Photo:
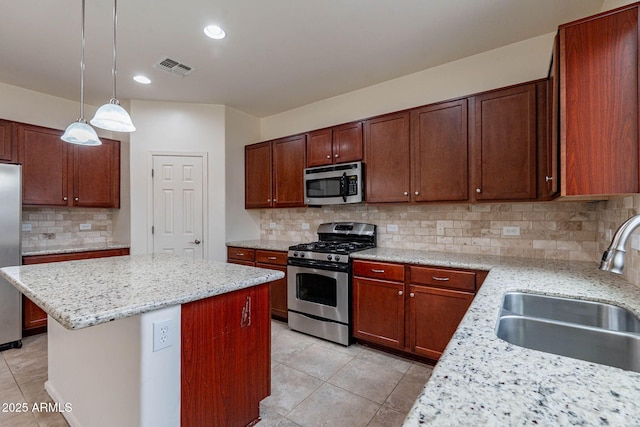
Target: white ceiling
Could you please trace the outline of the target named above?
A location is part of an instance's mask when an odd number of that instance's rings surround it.
[[[522,40],[554,31],[559,24],[599,12],[604,0],[121,0],[118,4],[118,98],[148,100],[225,104],[259,117],[263,117]],[[0,0],[0,81],[6,83],[73,100],[79,100],[80,26],[80,0]],[[111,97],[112,0],[87,0],[85,102],[100,106]],[[165,55],[193,67],[193,73],[185,77],[176,77],[151,67]],[[209,24],[218,24],[226,30],[228,37],[220,41],[205,38],[202,29]],[[146,86],[133,82],[132,76],[138,73],[146,74],[154,82]]]

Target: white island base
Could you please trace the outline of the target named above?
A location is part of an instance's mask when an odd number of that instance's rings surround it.
[[[72,409],[62,413],[71,427],[137,427],[180,426],[180,342],[181,306],[174,306],[78,330],[67,330],[49,315],[48,324],[48,379],[44,388],[61,410]],[[171,320],[169,335],[171,346],[155,352],[153,338],[154,322]]]

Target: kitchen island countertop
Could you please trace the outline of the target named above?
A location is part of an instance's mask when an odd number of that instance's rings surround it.
[[[503,294],[511,290],[580,298],[612,303],[640,315],[640,289],[615,274],[599,271],[596,262],[577,262],[499,257],[493,256],[378,248],[353,254],[354,259],[407,263],[446,267],[486,270],[490,272],[435,368],[431,377],[405,420],[405,426],[440,426],[585,425],[640,425],[640,373],[634,372],[515,346],[496,337],[495,330]]]
[[[210,261],[193,259],[164,254],[152,254],[115,257],[1,268],[0,272],[7,280],[67,329],[79,329],[172,306],[178,305],[284,278],[284,273],[278,271]]]

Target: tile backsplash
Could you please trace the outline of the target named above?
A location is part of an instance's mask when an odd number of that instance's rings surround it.
[[[22,249],[25,250],[45,248],[49,246],[68,245],[95,243],[106,243],[112,241],[113,225],[113,217],[111,209],[81,208],[45,208],[23,207],[22,222],[23,226],[22,237]],[[85,231],[80,231],[80,224],[91,224],[91,230]],[[25,225],[32,227],[30,231],[24,231]]]

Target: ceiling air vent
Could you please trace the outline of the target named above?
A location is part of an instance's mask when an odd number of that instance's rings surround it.
[[[154,65],[155,68],[165,71],[175,76],[181,77],[190,74],[193,70],[193,68],[167,57],[168,58],[164,58]]]

